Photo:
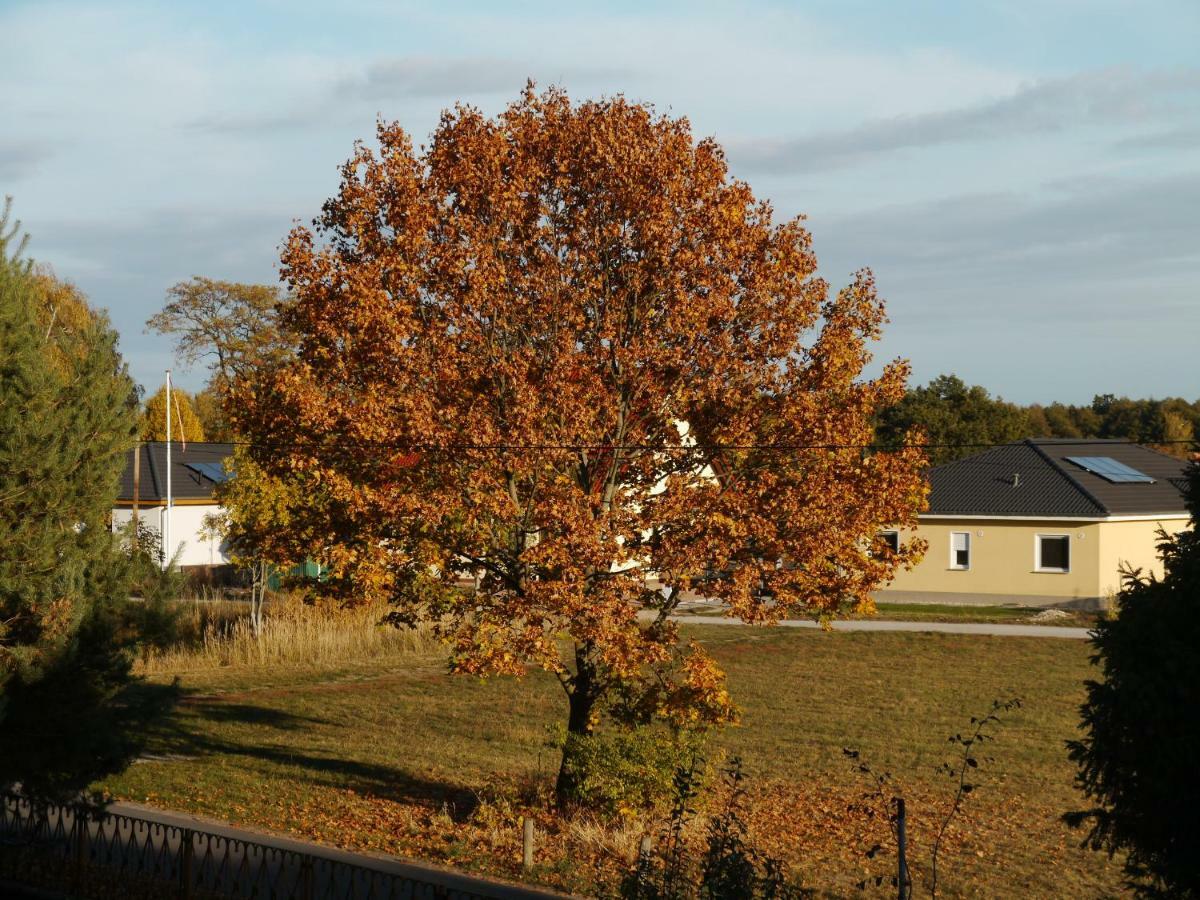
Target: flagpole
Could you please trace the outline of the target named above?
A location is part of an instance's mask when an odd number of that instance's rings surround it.
[[[166,503],[163,534],[163,556],[162,560],[163,568],[167,568],[172,557],[171,535],[172,486],[171,437],[171,404],[172,400],[171,379],[171,372],[168,368],[166,372]]]

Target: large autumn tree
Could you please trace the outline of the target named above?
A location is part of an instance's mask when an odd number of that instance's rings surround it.
[[[342,575],[364,574],[391,592],[400,620],[429,620],[454,642],[453,666],[464,672],[521,674],[534,665],[556,674],[567,697],[569,736],[590,734],[607,701],[682,721],[725,717],[731,708],[717,669],[698,647],[681,648],[670,614],[691,591],[725,600],[731,614],[760,623],[799,613],[823,617],[869,601],[869,592],[921,550],[910,543],[894,553],[873,538],[882,524],[912,526],[925,498],[918,448],[871,454],[873,415],[903,396],[907,366],[895,361],[874,380],[861,375],[885,315],[868,272],[831,297],[800,219],[776,223],[770,206],[728,173],[723,151],[713,140],[694,141],[688,124],[619,98],[573,105],[559,89],[537,95],[531,88],[496,119],[462,105],[444,114],[427,148],[418,153],[399,125],[379,124],[377,152],[359,145],[313,230],[296,228],[285,246],[282,272],[295,299],[281,315],[299,343],[294,359],[263,368],[236,387],[229,410],[258,463],[272,475],[310,479],[328,492],[320,523],[310,523],[316,553]],[[561,800],[573,791],[569,737],[558,784]],[[477,593],[453,589],[464,573],[479,576]]]

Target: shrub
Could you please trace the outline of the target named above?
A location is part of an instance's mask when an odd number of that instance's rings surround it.
[[[689,730],[676,731],[654,725],[642,725],[587,735],[570,734],[561,742],[578,788],[575,798],[579,806],[598,813],[628,817],[636,814],[664,808],[675,791],[675,773],[682,768],[690,770],[694,768],[704,741],[703,733]]]
[[[137,646],[144,661],[153,650],[165,650],[180,641],[180,615],[177,601],[186,583],[186,577],[173,560],[164,567],[160,535],[142,520],[125,524],[118,534],[118,540],[124,555],[131,598],[120,605],[120,618],[131,643]]]

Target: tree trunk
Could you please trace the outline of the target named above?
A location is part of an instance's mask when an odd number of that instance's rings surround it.
[[[268,564],[262,560],[252,563],[251,570],[252,574],[251,583],[251,622],[253,634],[256,640],[261,638],[263,621],[263,608],[269,572]]]
[[[588,737],[592,732],[592,716],[603,692],[589,665],[581,664],[573,681],[572,689],[569,694],[569,707],[566,742],[564,742],[555,791],[557,805],[561,809],[578,799],[580,784],[580,773],[574,764],[579,740]]]

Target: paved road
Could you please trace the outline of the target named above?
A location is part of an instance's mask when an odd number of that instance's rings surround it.
[[[997,636],[1033,637],[1083,640],[1089,637],[1091,631],[1087,628],[998,623],[963,623],[894,621],[882,620],[838,620],[831,623],[834,631],[891,632],[927,632]],[[738,619],[721,616],[680,615],[671,617],[674,621],[687,624],[726,626],[738,626],[747,624]],[[777,624],[782,627],[820,629],[820,625],[810,620],[784,620]]]

